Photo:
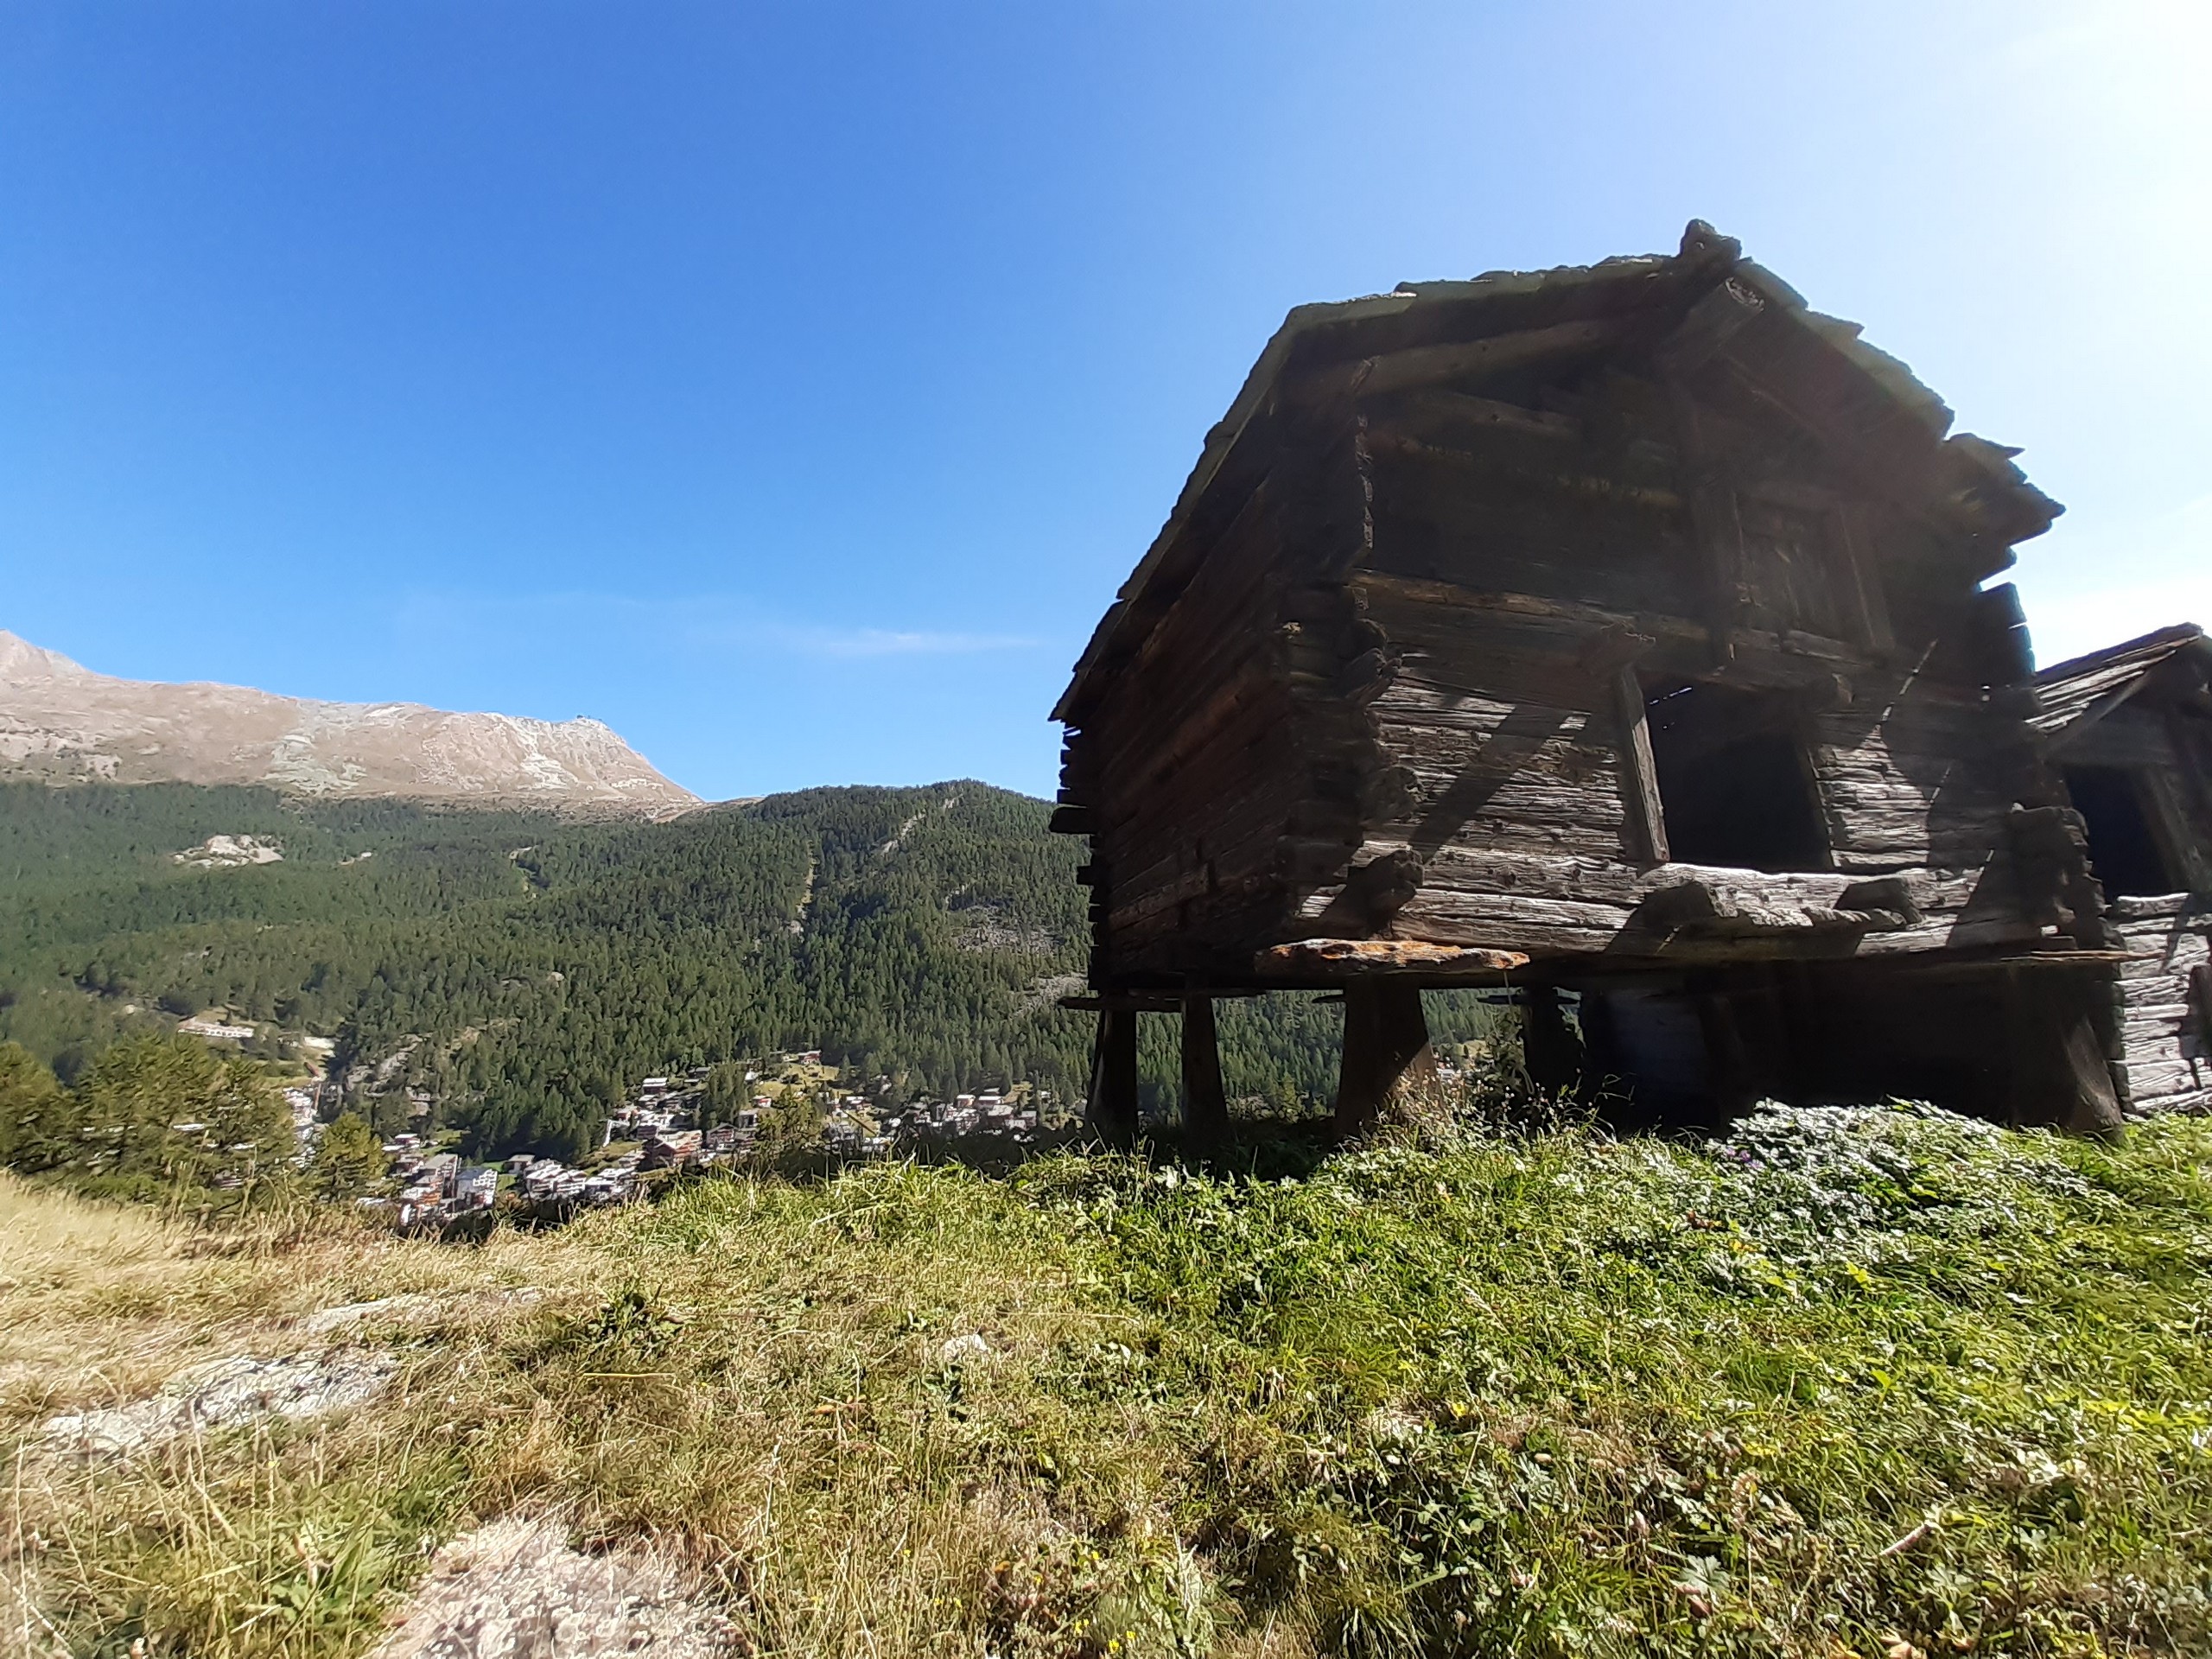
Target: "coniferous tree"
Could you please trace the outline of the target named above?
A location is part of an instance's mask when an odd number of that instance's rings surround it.
[[[384,1180],[389,1163],[380,1141],[362,1117],[346,1111],[323,1128],[308,1169],[310,1189],[320,1198],[344,1201],[368,1195]]]
[[[241,1057],[222,1057],[192,1039],[151,1037],[125,1041],[100,1056],[73,1093],[77,1117],[74,1151],[61,1166],[86,1177],[106,1178],[130,1186],[179,1189],[251,1185],[281,1173],[295,1144],[290,1120],[280,1096],[257,1063]]]
[[[69,1099],[51,1071],[19,1044],[0,1041],[0,1165],[29,1170],[48,1168],[67,1155],[75,1121]]]

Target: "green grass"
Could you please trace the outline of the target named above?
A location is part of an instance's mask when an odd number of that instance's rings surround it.
[[[2212,1642],[2212,1125],[2165,1122],[2113,1147],[2005,1133],[1920,1113],[1815,1112],[1757,1119],[1718,1152],[1573,1132],[1338,1154],[1298,1178],[1244,1181],[1130,1160],[1055,1155],[998,1179],[954,1168],[867,1166],[819,1183],[709,1181],[562,1231],[445,1249],[264,1221],[253,1234],[200,1235],[16,1187],[0,1198],[4,1426],[22,1438],[13,1516],[19,1624],[52,1651],[326,1654],[365,1649],[440,1538],[510,1510],[554,1510],[587,1542],[651,1535],[684,1552],[760,1654],[1239,1654],[2202,1653]],[[406,1358],[400,1387],[349,1415],[207,1435],[126,1465],[65,1460],[37,1447],[35,1426],[52,1411],[140,1393],[195,1356],[304,1346],[288,1314],[409,1290],[435,1296],[429,1323],[391,1327]]]

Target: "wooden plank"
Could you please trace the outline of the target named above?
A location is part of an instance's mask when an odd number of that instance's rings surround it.
[[[2124,958],[2120,977],[2130,995],[2136,995],[2138,987],[2156,987],[2155,994],[2162,997],[2171,994],[2171,982],[2177,974],[2186,969],[2181,963],[2166,961],[2161,954],[2146,956],[2139,950],[2131,950]]]
[[[1741,282],[1724,281],[1717,283],[1690,306],[1680,322],[1653,347],[1653,359],[1670,378],[1692,375],[1725,346],[1730,339],[1763,311],[1766,303]]]
[[[1266,947],[1254,957],[1254,971],[1270,977],[1358,977],[1375,974],[1504,972],[1527,965],[1528,955],[1515,951],[1456,946],[1415,940],[1313,938]]]
[[[2120,1028],[2121,1052],[2130,1063],[2181,1058],[2187,1020],[2177,1017],[2145,1020],[2129,1019],[2122,1022]]]
[[[1622,790],[1641,856],[1649,863],[1663,864],[1670,856],[1656,761],[1651,745],[1645,696],[1636,670],[1632,664],[1621,668],[1614,677],[1613,691],[1621,734]]]
[[[2131,1096],[2139,1102],[2180,1093],[2200,1086],[2201,1080],[2189,1062],[2179,1058],[2138,1058],[2133,1055],[2115,1068],[2126,1078]]]
[[[2185,979],[2177,976],[2149,988],[2155,1001],[2136,994],[2136,988],[2122,984],[2124,1016],[2128,1023],[2143,1023],[2148,1029],[2161,1026],[2178,1034],[2194,1020],[2195,1014]]]
[[[1460,392],[1434,388],[1413,393],[1395,405],[1384,404],[1370,410],[1370,433],[1429,436],[1438,429],[1477,434],[1497,433],[1536,439],[1549,446],[1580,444],[1584,436],[1584,423],[1573,416]]]
[[[2200,1087],[2131,1103],[2130,1116],[2139,1119],[2145,1119],[2172,1114],[2202,1114],[2212,1110],[2212,1088]]]
[[[1776,874],[1675,863],[1642,870],[1614,858],[1536,852],[1487,840],[1475,844],[1450,843],[1427,856],[1421,887],[1429,894],[1459,892],[1518,894],[1633,909],[1655,892],[1688,878],[1719,883],[1749,904],[1805,908],[1864,908],[1846,897],[1869,875],[1845,871]],[[1959,913],[1973,901],[1983,878],[1980,870],[1918,867],[1877,873],[1902,883],[1913,908],[1931,918]],[[1386,855],[1403,845],[1402,839],[1388,833],[1369,836],[1356,855],[1363,860]]]
[[[1494,493],[1498,486],[1516,487],[1539,494],[1573,497],[1671,516],[1684,513],[1688,504],[1681,493],[1665,486],[1625,480],[1586,467],[1569,469],[1556,463],[1532,465],[1505,452],[1477,451],[1446,445],[1427,438],[1401,433],[1376,437],[1376,454],[1387,452],[1452,471],[1473,474]],[[1475,493],[1462,485],[1459,494]]]
[[[1399,931],[1440,943],[1519,951],[1532,956],[1604,951],[1627,928],[1629,907],[1567,902],[1529,895],[1453,893],[1426,886],[1400,913],[1395,923]]]
[[[1413,805],[1379,829],[1408,842],[1425,856],[1443,848],[1488,842],[1554,855],[1623,859],[1624,805],[1611,765],[1583,779],[1548,779],[1539,768],[1547,757],[1537,753],[1519,768],[1509,768],[1479,750],[1457,766],[1435,766],[1425,756],[1411,767],[1419,792]],[[1404,728],[1389,725],[1386,734],[1402,740]],[[1394,747],[1411,750],[1416,746],[1399,741]]]
[[[1623,321],[1599,320],[1562,323],[1546,327],[1500,334],[1469,342],[1414,347],[1365,359],[1352,371],[1351,388],[1356,397],[1367,397],[1456,380],[1475,380],[1553,359],[1592,354],[1621,339],[1627,327]]]
[[[1418,578],[1373,569],[1362,571],[1351,582],[1351,592],[1371,610],[1389,603],[1402,607],[1409,617],[1419,618],[1425,613],[1461,610],[1577,623],[1594,632],[1611,626],[1693,642],[1703,639],[1703,626],[1692,618],[1660,612],[1613,610],[1528,593],[1484,591],[1452,582]]]
[[[1693,963],[1899,956],[1922,952],[2031,945],[2039,938],[2034,928],[2007,914],[1970,919],[1955,915],[1937,917],[1917,926],[1879,932],[1824,931],[1724,938],[1654,931],[1637,925],[1632,907],[1570,901],[1534,895],[1454,892],[1428,881],[1393,921],[1395,932],[1431,941],[1523,952],[1535,959],[1564,955],[1610,955],[1617,958]],[[2073,967],[2111,959],[2094,953],[2075,950],[2063,959]]]

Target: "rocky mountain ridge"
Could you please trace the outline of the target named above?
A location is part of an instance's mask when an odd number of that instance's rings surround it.
[[[701,799],[662,775],[607,726],[588,717],[555,722],[491,713],[453,713],[411,703],[357,704],[306,700],[223,684],[146,683],[107,677],[0,629],[0,777],[50,781],[264,785],[307,798],[397,797],[467,805],[535,807],[662,820],[700,807]]]

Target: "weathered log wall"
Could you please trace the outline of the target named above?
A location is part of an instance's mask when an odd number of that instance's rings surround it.
[[[2089,823],[2087,873],[2103,883],[2102,943],[2126,953],[2114,985],[2113,1058],[2126,1110],[2133,1116],[2212,1108],[2212,667],[2196,629],[2169,629],[2054,668],[2037,677],[2038,702],[2028,722],[2042,741],[2043,769],[2036,785],[2050,800],[2064,802],[2090,778],[2103,777],[2104,810],[2131,799],[2152,846],[2099,841],[2125,825]],[[2121,885],[2152,879],[2171,893],[2149,893]]]
[[[1911,925],[1809,940],[1776,928],[1762,941],[1669,941],[1669,951],[1710,956],[1879,953],[2015,944],[2037,938],[2013,875],[2005,824],[2026,760],[2016,722],[1989,700],[1990,652],[1934,637],[1934,627],[1971,630],[1976,548],[1952,549],[1945,604],[1906,582],[1891,603],[1889,556],[1929,557],[1916,534],[1885,543],[1875,531],[1896,516],[1796,445],[1758,440],[1745,426],[1614,369],[1593,395],[1550,397],[1574,413],[1520,408],[1459,391],[1381,404],[1371,422],[1373,547],[1349,589],[1399,663],[1369,709],[1381,748],[1412,774],[1414,794],[1404,813],[1366,824],[1351,868],[1391,858],[1418,860],[1420,884],[1387,920],[1394,935],[1556,955],[1648,946],[1638,908],[1677,873],[1653,868],[1641,841],[1618,676],[1624,661],[1656,679],[1710,677],[1786,697],[1825,822],[1832,886],[1798,898],[1828,904],[1858,876],[1908,877],[1917,913]],[[1731,486],[1704,486],[1705,518],[1726,517],[1719,548],[1682,469],[1686,451],[1732,444]],[[1311,927],[1337,909],[1344,887],[1326,884],[1308,893],[1287,927]],[[1726,632],[1716,641],[1708,593],[1727,589]],[[1783,463],[1812,477],[1761,477],[1758,467]],[[1796,878],[1767,879],[1786,899]]]
[[[1062,797],[1077,807],[1062,823],[1091,836],[1096,980],[1130,975],[1165,977],[1249,969],[1251,941],[1268,937],[1293,889],[1341,868],[1357,839],[1363,783],[1377,769],[1355,700],[1360,679],[1376,675],[1373,631],[1364,629],[1334,577],[1362,551],[1368,533],[1363,457],[1349,429],[1285,441],[1233,513],[1197,517],[1169,555],[1185,574],[1170,594],[1157,582],[1152,598],[1161,612],[1069,740]]]
[[[2171,1111],[2212,1109],[2212,914],[2197,912],[2187,894],[2162,899],[2119,900],[2110,923],[2130,957],[2120,969],[2123,1058],[2119,1071],[2127,1090],[2126,1107],[2132,1116],[2146,1116]]]

